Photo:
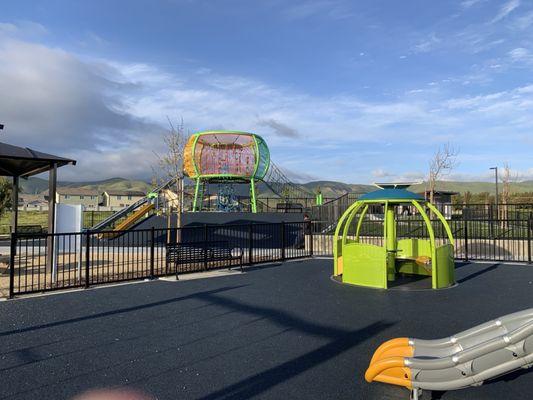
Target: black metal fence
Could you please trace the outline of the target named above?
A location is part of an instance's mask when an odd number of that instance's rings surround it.
[[[475,219],[471,220],[463,218],[448,220],[455,242],[455,258],[459,260],[469,260],[532,263],[533,255],[532,241],[533,233],[533,219],[507,219],[503,220],[485,219]],[[333,252],[334,233],[329,222],[312,222],[313,255],[318,256],[331,256]],[[430,238],[426,225],[422,220],[414,218],[407,218],[397,220],[397,235],[398,239],[407,238]],[[366,221],[361,225],[360,236],[361,242],[383,246],[383,221],[379,220]],[[434,231],[437,244],[444,242],[446,238],[446,233],[441,222],[436,219],[431,221]],[[348,235],[355,235],[355,232],[348,231]]]
[[[11,236],[11,256],[9,274],[9,297],[21,294],[69,288],[86,287],[99,284],[139,279],[147,279],[171,274],[202,271],[220,268],[227,268],[232,263],[224,261],[205,261],[178,265],[166,262],[166,253],[167,243],[177,243],[185,245],[196,243],[222,242],[232,250],[243,249],[243,263],[248,265],[260,263],[307,257],[312,256],[312,248],[305,233],[311,233],[310,224],[306,222],[292,222],[290,223],[262,223],[231,225],[206,225],[182,228],[92,232],[52,234],[28,234],[20,233]]]

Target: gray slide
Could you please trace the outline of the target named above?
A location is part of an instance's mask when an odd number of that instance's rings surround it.
[[[533,364],[533,307],[519,312],[513,313],[480,325],[447,338],[432,340],[397,338],[384,343],[376,350],[365,375],[367,382],[377,381],[406,387],[411,390],[411,399],[418,399],[423,390],[433,390],[446,391],[481,385],[485,381],[522,368],[530,368]]]

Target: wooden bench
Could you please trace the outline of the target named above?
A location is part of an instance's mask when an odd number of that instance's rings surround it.
[[[239,266],[242,273],[243,265],[243,249],[234,245],[230,245],[228,241],[209,241],[207,242],[166,243],[166,266],[174,264],[176,271],[176,277],[178,280],[179,265],[183,265],[203,262],[205,270],[209,261],[239,261]],[[231,264],[228,269],[231,269]]]

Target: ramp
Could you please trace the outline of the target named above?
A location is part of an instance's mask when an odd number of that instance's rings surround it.
[[[113,229],[113,232],[106,232],[101,235],[104,238],[110,238],[114,237],[122,231],[127,229],[138,221],[146,214],[150,211],[156,207],[153,203],[147,203],[133,213],[125,219]]]
[[[366,382],[376,381],[405,387],[411,391],[411,399],[417,399],[422,390],[430,390],[446,391],[481,385],[487,380],[503,375],[522,368],[530,368],[533,364],[533,307],[526,310],[504,316],[495,320],[480,325],[447,338],[432,340],[426,340],[406,338],[398,338],[385,342],[375,351],[365,375]]]

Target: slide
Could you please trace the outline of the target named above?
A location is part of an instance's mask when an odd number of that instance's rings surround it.
[[[122,231],[127,229],[130,227],[143,217],[143,216],[156,207],[153,203],[147,203],[126,218],[112,230],[114,231]],[[115,234],[111,233],[105,233],[101,236],[108,238],[116,236]]]
[[[533,308],[504,316],[444,339],[428,340],[401,338],[392,339],[384,343],[375,351],[365,375],[366,382],[376,381],[405,387],[411,391],[411,399],[418,399],[423,390],[430,390],[446,391],[481,385],[485,381],[522,368],[530,368],[533,364]]]

